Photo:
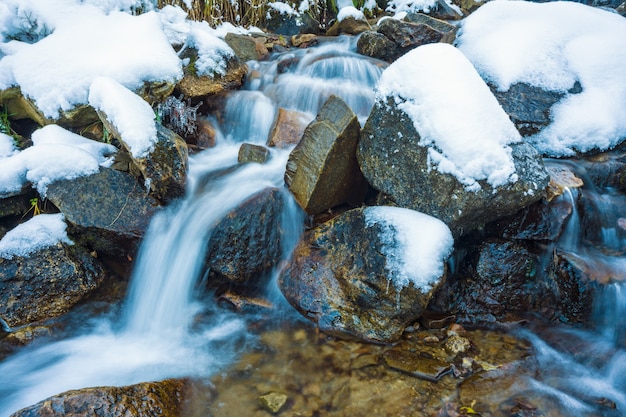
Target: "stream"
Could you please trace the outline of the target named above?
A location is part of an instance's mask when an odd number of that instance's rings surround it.
[[[199,287],[204,278],[203,257],[213,226],[236,206],[265,187],[284,187],[284,171],[290,149],[271,148],[268,163],[235,167],[241,142],[264,145],[279,107],[301,111],[310,122],[331,93],[343,98],[364,124],[374,102],[373,88],[385,65],[354,53],[354,39],[340,38],[311,49],[285,52],[266,62],[249,62],[250,74],[243,89],[230,95],[218,133],[217,146],[190,157],[187,196],[155,217],[141,245],[125,300],[105,314],[85,318],[70,337],[29,346],[0,362],[0,417],[66,390],[109,385],[120,386],[175,377],[189,377],[211,382],[211,415],[270,415],[255,404],[259,393],[278,388],[299,392],[289,402],[293,415],[433,415],[449,402],[458,402],[457,381],[450,374],[435,383],[391,372],[375,360],[389,348],[333,339],[318,333],[286,304],[275,285],[275,270],[265,296],[274,306],[269,318],[257,312],[242,315],[215,303]],[[547,399],[546,416],[626,415],[626,265],[625,196],[607,187],[596,186],[575,163],[566,162],[585,182],[585,188],[570,190],[560,198],[568,199],[575,208],[558,247],[587,261],[596,270],[606,269],[609,278],[595,302],[593,329],[574,328],[562,325],[530,327],[507,335],[499,331],[471,330],[466,334],[479,347],[485,362],[524,361],[531,351],[538,371],[530,373],[521,372],[517,383],[482,394],[483,409],[473,407],[483,415],[535,415],[520,402],[518,414],[491,405],[519,394]],[[281,258],[287,259],[304,228],[305,217],[286,189],[281,228],[285,231]],[[259,322],[271,323],[266,331],[250,331]],[[413,400],[401,406],[405,390],[411,389]],[[403,344],[415,343],[409,337]]]

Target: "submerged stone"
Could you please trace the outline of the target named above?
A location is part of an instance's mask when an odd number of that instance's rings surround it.
[[[451,371],[451,365],[438,359],[413,353],[408,351],[402,351],[393,349],[383,353],[383,358],[387,366],[400,371],[428,381],[435,382]]]
[[[275,392],[270,393],[266,394],[259,397],[259,404],[265,409],[270,412],[274,414],[278,413],[285,404],[287,402],[288,396],[284,394]]]

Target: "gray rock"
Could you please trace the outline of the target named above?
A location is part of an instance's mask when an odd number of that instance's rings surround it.
[[[336,21],[326,32],[326,36],[338,36],[341,34],[355,35],[372,29],[369,24],[366,20],[356,19],[350,16],[340,21]]]
[[[0,318],[12,327],[19,326],[62,315],[67,312],[76,304],[85,298],[99,286],[105,278],[104,270],[97,260],[84,249],[76,245],[59,244],[55,246],[37,251],[25,257],[15,256],[11,259],[0,258]]]
[[[372,186],[383,193],[397,205],[425,213],[440,219],[448,225],[455,236],[460,236],[498,218],[512,214],[524,207],[540,199],[549,180],[549,176],[538,153],[528,144],[523,143],[511,144],[512,156],[519,179],[513,183],[508,183],[495,189],[485,182],[481,181],[481,189],[476,192],[466,191],[461,183],[452,175],[442,173],[435,169],[427,170],[428,148],[419,145],[420,137],[409,117],[391,101],[384,103],[377,103],[364,126],[357,151],[357,156],[362,172]]]
[[[227,33],[224,39],[227,44],[232,48],[238,58],[243,61],[256,60],[263,60],[269,53],[268,49],[264,45],[262,41],[258,40],[251,36],[235,34],[236,33]]]
[[[452,26],[443,31],[427,23],[416,23],[401,21],[394,19],[385,19],[380,23],[377,31],[382,34],[394,43],[397,49],[396,55],[391,57],[386,61],[392,62],[409,51],[425,44],[441,42],[452,43],[455,38],[455,31]],[[434,25],[439,27],[439,24]]]
[[[279,287],[286,298],[302,315],[315,322],[322,331],[342,337],[352,337],[375,342],[392,342],[398,339],[407,325],[416,321],[427,306],[435,289],[444,279],[443,275],[430,290],[415,287],[412,282],[403,287],[397,287],[392,281],[394,272],[387,268],[394,260],[388,259],[383,248],[382,227],[378,223],[366,228],[365,208],[350,210],[306,233],[296,248],[289,263],[283,270],[279,278]]]
[[[258,163],[265,163],[269,157],[269,150],[263,146],[247,143],[243,143],[240,147],[238,154],[238,162],[241,163],[255,162]]]
[[[316,214],[343,203],[359,203],[364,197],[368,186],[359,169],[355,153],[359,135],[360,127],[356,114],[339,97],[331,96],[325,103],[314,121],[307,126],[301,140],[290,154],[285,175],[285,182],[299,203],[308,214]]]
[[[111,169],[102,169],[99,174],[55,182],[48,187],[47,197],[64,215],[69,227],[69,233],[73,239],[98,252],[119,257],[133,256],[139,241],[144,234],[152,217],[159,208],[159,202],[151,197],[132,175]]]
[[[367,31],[362,33],[357,42],[357,53],[364,55],[389,62],[393,62],[400,54],[398,48],[394,42],[381,33],[371,31]]]

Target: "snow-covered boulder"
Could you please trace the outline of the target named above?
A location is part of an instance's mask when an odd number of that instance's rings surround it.
[[[74,305],[98,288],[105,278],[104,270],[97,260],[90,255],[88,251],[72,242],[67,236],[65,223],[62,214],[40,214],[8,232],[0,241],[0,318],[11,327],[18,326],[53,317],[66,313]]]
[[[433,293],[445,278],[446,272],[445,263],[452,250],[453,240],[449,229],[440,221],[430,216],[403,208],[378,206],[351,210],[307,232],[294,251],[291,261],[282,272],[279,281],[280,288],[288,301],[306,317],[315,322],[324,332],[379,342],[393,342],[400,337],[405,327],[419,318],[428,304]]]
[[[499,217],[510,214],[542,197],[549,178],[540,156],[535,149],[521,141],[520,135],[487,86],[470,63],[459,50],[448,44],[439,43],[422,46],[406,54],[384,71],[377,86],[377,101],[363,129],[357,152],[357,157],[362,171],[372,186],[380,191],[397,205],[426,213],[443,220],[457,237]]]

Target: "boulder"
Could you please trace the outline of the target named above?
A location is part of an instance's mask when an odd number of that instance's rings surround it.
[[[369,207],[350,210],[305,233],[279,278],[279,287],[286,298],[302,315],[315,322],[322,331],[342,337],[352,337],[377,342],[393,342],[399,338],[406,326],[418,319],[428,304],[433,292],[445,278],[445,261],[451,250],[452,240],[449,230],[437,219],[409,210],[391,207]]]
[[[274,8],[268,7],[266,17],[264,21],[265,28],[267,32],[286,36],[290,36],[309,33],[314,34],[320,34],[320,23],[308,13],[303,13],[297,18],[287,13],[282,13]]]
[[[451,20],[458,20],[463,17],[458,7],[457,8],[453,7],[444,0],[436,0],[434,6],[432,6],[430,12],[434,17],[438,19]]]
[[[194,64],[198,58],[197,50],[193,48],[186,48],[181,55],[182,59],[188,58],[191,62],[183,68],[183,77],[178,83],[175,90],[177,94],[182,94],[185,98],[192,99],[201,99],[207,96],[213,96],[231,90],[237,89],[242,86],[248,69],[247,65],[241,62],[236,56],[226,57],[226,67],[223,73],[205,74],[197,74]]]
[[[275,188],[267,188],[249,198],[234,209],[218,222],[209,239],[206,258],[210,273],[227,279],[233,282],[243,282],[260,275],[277,264],[282,255],[282,240],[281,219],[285,198],[282,190]]]
[[[351,16],[349,16],[343,19],[335,21],[331,26],[326,32],[326,36],[338,36],[342,34],[352,35],[356,35],[372,29],[367,20],[357,19]]]
[[[357,52],[360,54],[389,62],[393,62],[400,54],[398,50],[398,46],[391,40],[381,33],[371,31],[367,31],[362,33],[357,42]]]
[[[262,41],[257,39],[252,36],[242,35],[230,32],[225,35],[224,41],[233,49],[238,59],[245,62],[252,60],[259,61],[265,58],[269,55],[269,51]]]
[[[361,133],[357,154],[360,169],[370,184],[394,204],[429,214],[445,222],[456,236],[460,236],[498,218],[509,215],[542,198],[549,178],[541,157],[533,147],[523,142],[519,134],[473,66],[459,50],[447,44],[437,43],[415,49],[385,69],[378,84],[379,96]]]
[[[442,42],[451,43],[455,40],[457,29],[458,31],[458,26],[451,24],[444,20],[422,13],[416,13],[412,12],[407,14],[404,21],[419,25],[422,24],[427,25],[442,33],[444,36]]]
[[[184,415],[186,400],[188,400],[189,383],[181,379],[170,379],[158,382],[146,382],[130,386],[116,387],[97,387],[68,391],[49,398],[14,413],[12,417],[56,417],[66,416],[81,417],[96,416],[100,417],[149,416],[176,417]]]
[[[270,131],[267,144],[268,146],[283,149],[287,148],[298,143],[303,135],[309,118],[306,114],[293,110],[288,110],[283,108],[279,108],[275,119]]]
[[[238,154],[238,162],[241,163],[255,162],[256,163],[265,163],[269,157],[269,151],[266,147],[258,145],[247,143],[243,143],[240,147]]]
[[[290,154],[285,175],[285,182],[302,208],[309,214],[316,214],[343,203],[357,204],[362,201],[367,190],[367,185],[359,169],[355,153],[359,136],[360,126],[356,115],[338,96],[331,96],[325,103],[314,121],[307,126],[301,140]]]
[[[158,211],[159,204],[157,200],[150,196],[131,174],[104,168],[98,174],[55,182],[48,187],[47,197],[64,215],[69,227],[69,233],[73,239],[98,252],[112,256],[125,258],[129,256],[133,257],[140,239],[143,237],[151,218]]]
[[[517,83],[512,85],[507,91],[500,91],[493,87],[491,87],[495,96],[505,111],[514,123],[519,131],[524,136],[529,136],[537,133],[551,122],[550,111],[551,107],[563,98],[566,94],[561,92],[547,91],[539,87],[535,87],[525,83]],[[579,83],[568,92],[573,93],[581,91]]]
[[[101,265],[88,251],[77,245],[59,244],[36,251],[26,256],[14,256],[10,259],[0,258],[0,318],[11,327],[20,326],[37,321],[59,316],[65,313],[99,287],[105,278],[105,273]]]
[[[448,43],[452,43],[455,38],[455,31],[452,25],[443,31],[439,28],[439,24],[434,24],[434,27],[427,23],[416,23],[401,21],[394,19],[385,19],[380,23],[377,31],[382,34],[394,43],[397,49],[397,53],[389,58],[386,62],[392,62],[409,51],[425,44],[441,42]]]
[[[314,34],[309,33],[305,34],[301,34],[295,35],[291,37],[291,44],[295,47],[302,48],[306,48],[312,45],[318,44],[318,37]]]

